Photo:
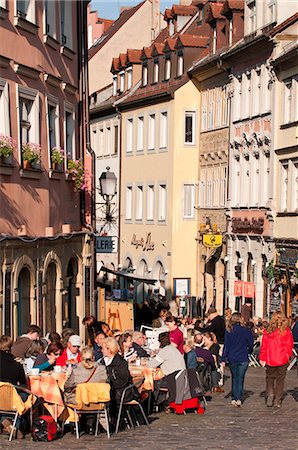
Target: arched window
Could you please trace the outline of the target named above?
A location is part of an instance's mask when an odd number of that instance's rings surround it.
[[[31,281],[30,272],[28,268],[24,267],[20,272],[18,279],[18,323],[17,325],[18,335],[26,334],[29,326],[31,322],[30,309],[30,289]]]

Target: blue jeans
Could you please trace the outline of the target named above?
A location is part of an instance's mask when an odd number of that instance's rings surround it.
[[[243,393],[243,389],[245,374],[247,370],[248,366],[248,362],[242,362],[238,363],[228,364],[232,375],[232,400],[242,400]]]

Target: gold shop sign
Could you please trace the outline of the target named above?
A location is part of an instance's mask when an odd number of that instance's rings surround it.
[[[155,243],[151,241],[151,232],[150,232],[146,234],[146,238],[140,237],[142,238],[138,239],[136,238],[136,234],[133,234],[131,242],[131,245],[134,245],[136,248],[137,250],[140,246],[141,247],[143,251],[147,251],[154,250]]]
[[[221,246],[222,244],[222,235],[220,234],[204,234],[203,237],[203,245],[208,248],[217,248]]]

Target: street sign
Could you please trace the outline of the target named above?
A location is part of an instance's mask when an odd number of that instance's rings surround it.
[[[204,234],[203,237],[203,244],[205,247],[212,248],[217,248],[221,246],[222,244],[222,235],[220,234]]]
[[[117,237],[113,236],[97,236],[96,239],[96,253],[116,253],[117,251],[117,244],[118,242]]]

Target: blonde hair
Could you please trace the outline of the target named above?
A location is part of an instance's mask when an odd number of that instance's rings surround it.
[[[194,340],[193,338],[187,338],[184,342],[185,345],[191,348],[194,348],[195,347]]]
[[[209,338],[212,342],[216,344],[218,343],[215,333],[211,332],[205,332],[204,334],[203,332],[203,337],[205,336]]]
[[[81,352],[81,360],[83,367],[87,369],[91,369],[94,368],[94,355],[93,348],[91,348],[88,346],[87,346],[83,348]]]
[[[118,352],[119,354],[120,349],[119,345],[115,338],[111,337],[106,337],[108,338],[103,339],[102,343],[102,347],[104,346],[114,355],[116,355]]]
[[[231,332],[233,329],[234,325],[238,324],[242,326],[243,326],[243,319],[240,313],[236,312],[235,311],[232,315],[230,320],[226,322],[226,328],[228,332]]]
[[[289,326],[289,320],[281,311],[277,311],[273,313],[273,314],[268,327],[267,330],[268,333],[271,333],[277,330],[281,333],[283,333]]]

